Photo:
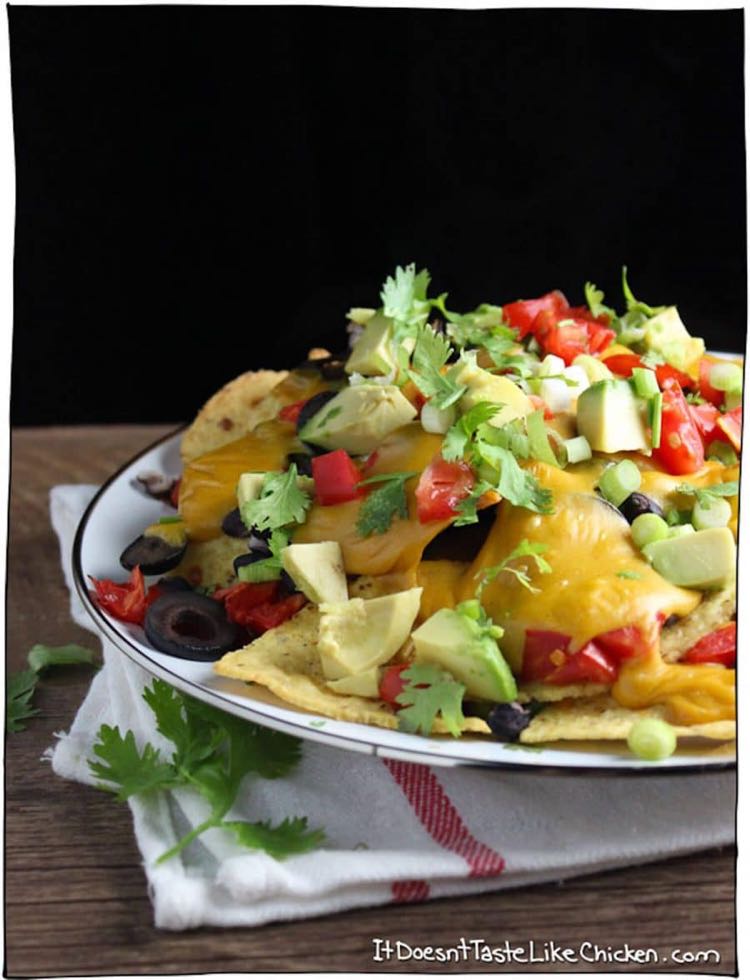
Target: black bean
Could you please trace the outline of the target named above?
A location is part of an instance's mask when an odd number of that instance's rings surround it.
[[[619,506],[619,510],[631,525],[639,515],[649,513],[653,513],[663,518],[664,512],[658,503],[644,494],[637,492],[632,492]]]
[[[517,740],[520,734],[528,725],[531,720],[533,712],[530,707],[522,705],[518,702],[510,702],[494,704],[487,715],[487,722],[493,734],[499,739],[512,742]]]

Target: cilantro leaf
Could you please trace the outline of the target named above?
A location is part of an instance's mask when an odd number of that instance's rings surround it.
[[[129,730],[123,738],[117,726],[101,725],[98,734],[98,740],[92,751],[103,761],[89,760],[89,766],[93,774],[106,781],[117,785],[112,788],[122,802],[132,795],[174,785],[177,775],[175,768],[162,760],[160,753],[149,742],[145,745],[142,753],[138,750],[133,732]]]
[[[622,288],[628,312],[634,312],[642,314],[646,318],[650,318],[665,310],[665,306],[653,307],[636,299],[629,286],[627,279],[627,267],[623,265],[622,272]]]
[[[260,496],[243,504],[240,509],[243,522],[249,528],[276,530],[290,524],[303,523],[312,501],[310,495],[299,488],[297,484],[298,475],[296,464],[292,463],[286,472],[269,472],[265,476]]]
[[[374,533],[379,534],[385,533],[390,527],[394,516],[408,518],[408,508],[405,489],[405,482],[417,475],[416,472],[402,472],[377,475],[366,480],[359,484],[361,486],[377,482],[384,484],[369,494],[361,503],[356,526],[358,534],[362,537],[366,537]]]
[[[250,772],[269,780],[285,775],[299,762],[302,744],[298,739],[245,721],[176,691],[163,681],[154,680],[151,688],[144,691],[143,697],[155,715],[158,731],[175,745],[171,763],[165,762],[156,748],[148,743],[139,752],[132,730],[122,736],[117,728],[101,725],[94,751],[98,759],[89,759],[91,771],[111,786],[103,784],[100,788],[111,789],[123,801],[134,794],[179,787],[191,787],[200,793],[210,806],[210,817],[190,831],[157,860],[160,864],[179,852],[207,829],[217,827],[234,831],[240,842],[278,857],[313,849],[324,839],[321,830],[308,831],[305,818],[285,820],[275,828],[265,823],[253,824],[224,819],[233,804],[243,780]]]
[[[548,574],[552,572],[552,567],[542,555],[547,549],[547,545],[542,542],[533,543],[524,538],[517,547],[501,562],[484,570],[475,594],[479,598],[485,587],[503,571],[513,574],[521,585],[531,592],[537,592],[541,590],[532,586],[530,577],[525,569],[513,568],[510,563],[521,558],[531,558],[541,574]]]
[[[480,480],[474,486],[470,494],[463,498],[454,505],[457,516],[453,522],[454,526],[459,527],[479,522],[478,521],[478,505],[479,501],[484,494],[493,489],[492,485],[485,481]]]
[[[426,322],[431,306],[426,294],[430,279],[428,271],[424,269],[417,273],[414,262],[404,268],[398,266],[393,277],[388,276],[380,292],[384,315],[393,319],[393,337],[397,350],[401,354],[403,340],[414,337],[418,327]]]
[[[444,459],[451,461],[462,459],[472,437],[482,424],[486,423],[498,413],[502,407],[498,404],[485,401],[481,401],[461,416],[445,435],[442,447],[442,454]]]
[[[739,485],[738,481],[729,481],[705,487],[696,487],[686,483],[681,483],[675,488],[675,492],[686,495],[695,495],[699,507],[703,509],[709,509],[713,498],[737,496],[739,489]]]
[[[505,323],[502,307],[484,303],[477,307],[474,311],[464,314],[451,313],[443,308],[443,312],[448,321],[447,332],[461,350],[478,346],[485,349],[496,367],[504,366],[509,362],[508,353],[518,345],[517,331]]]
[[[634,580],[640,580],[642,577],[642,575],[636,572],[629,570],[619,570],[616,574],[619,578]]]
[[[403,690],[396,697],[397,702],[404,706],[398,713],[400,728],[405,731],[427,735],[431,733],[435,719],[439,714],[452,736],[459,737],[464,720],[462,709],[462,701],[465,690],[464,686],[452,678],[450,674],[433,665],[416,663],[411,665],[400,674],[407,683]]]
[[[604,292],[600,290],[591,282],[586,281],[584,288],[584,293],[587,304],[593,316],[598,317],[602,315],[606,315],[612,320],[616,319],[616,312],[611,308],[603,304],[604,296]]]
[[[521,506],[538,513],[547,514],[553,512],[552,495],[550,490],[541,486],[536,478],[532,473],[521,468],[512,452],[508,449],[479,440],[476,445],[478,454],[482,461],[490,466],[496,474],[490,483],[492,489],[496,490],[500,496],[516,506]]]
[[[326,840],[323,830],[307,830],[307,818],[297,817],[292,819],[287,818],[274,827],[268,822],[225,821],[223,825],[226,829],[233,831],[242,845],[249,848],[262,850],[278,860],[294,854],[306,853],[319,847]]]
[[[37,672],[32,668],[9,675],[6,682],[6,731],[13,733],[25,730],[26,726],[22,722],[39,713],[38,709],[31,707],[31,701],[38,678]]]
[[[455,403],[466,392],[466,386],[458,384],[455,379],[462,366],[458,365],[443,374],[441,370],[450,356],[452,348],[448,340],[426,323],[417,329],[416,343],[412,357],[412,367],[408,372],[409,377],[424,395],[435,400],[436,407],[444,409]]]
[[[62,646],[54,647],[43,644],[35,644],[28,653],[27,659],[31,669],[38,673],[49,667],[73,664],[87,664],[91,665],[95,664],[94,652],[90,649],[77,644],[70,644]]]

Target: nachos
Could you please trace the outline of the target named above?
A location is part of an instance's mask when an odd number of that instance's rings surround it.
[[[377,308],[352,308],[348,314],[349,350],[340,357],[318,349],[287,374],[246,373],[213,397],[184,436],[176,516],[151,526],[122,555],[144,629],[152,645],[176,656],[213,660],[219,675],[261,685],[288,704],[329,717],[428,734],[476,733],[522,743],[628,738],[635,722],[668,723],[675,735],[727,740],[735,734],[736,552],[742,385],[741,364],[707,354],[702,340],[689,335],[675,306],[654,307],[634,298],[623,269],[624,312],[607,307],[602,292],[587,282],[584,305],[572,306],[561,292],[453,313],[446,294],[431,297],[428,273],[408,266],[385,281]],[[162,576],[147,590],[142,574]],[[106,588],[95,582],[100,602],[106,606]]]

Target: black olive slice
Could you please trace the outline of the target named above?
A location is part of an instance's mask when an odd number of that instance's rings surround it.
[[[324,406],[329,401],[336,396],[337,392],[333,391],[322,391],[311,397],[302,407],[298,416],[296,426],[298,434],[302,429]]]
[[[495,737],[504,741],[512,742],[517,740],[520,734],[528,725],[535,712],[528,706],[521,705],[519,702],[495,703],[487,714],[487,723]]]
[[[245,524],[241,517],[239,508],[235,508],[226,515],[222,521],[222,529],[225,534],[234,538],[240,538],[249,537],[252,532]]]
[[[227,621],[223,605],[219,602],[201,594],[178,591],[172,591],[158,597],[147,609],[144,626],[147,641],[155,648],[170,655],[194,661],[213,661],[238,645],[238,630],[236,624]]]
[[[633,492],[619,505],[619,509],[623,516],[632,524],[639,515],[647,513],[653,513],[663,518],[664,514],[662,509],[657,502],[650,498],[646,495],[639,492]]]
[[[125,569],[132,570],[137,564],[145,575],[158,575],[170,570],[178,565],[185,554],[187,543],[173,544],[156,535],[140,535],[121,553],[120,562]]]
[[[233,564],[235,575],[237,575],[240,568],[271,557],[271,551],[258,548],[251,551],[245,555],[236,556],[233,560]]]

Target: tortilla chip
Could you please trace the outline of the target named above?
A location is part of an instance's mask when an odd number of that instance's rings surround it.
[[[563,685],[546,684],[541,682],[529,682],[519,686],[518,701],[524,703],[533,700],[541,702],[553,702],[571,698],[588,698],[595,697],[609,690],[609,685],[590,683]]]
[[[641,718],[664,718],[666,713],[662,705],[636,710],[623,707],[609,696],[600,696],[583,702],[579,699],[558,702],[542,709],[520,735],[520,742],[526,744],[544,743],[565,740],[625,740],[634,722]],[[718,721],[690,726],[673,726],[678,737],[694,736],[722,740],[735,738],[736,726],[734,721]]]
[[[181,445],[182,462],[187,462],[237,439],[250,432],[259,424],[275,417],[283,403],[271,394],[276,385],[286,377],[288,372],[282,371],[261,370],[247,372],[227,383],[207,401],[192,424],[184,433]]]
[[[681,619],[673,626],[665,628],[661,634],[661,652],[664,660],[668,662],[677,662],[701,638],[731,621],[736,616],[736,585],[717,592],[706,594],[702,602],[688,615]]]
[[[169,575],[186,578],[185,579],[195,586],[218,588],[233,584],[236,580],[232,561],[237,556],[247,554],[247,540],[240,538],[233,538],[222,534],[220,537],[206,541],[189,541],[183,560]]]
[[[223,676],[260,684],[291,705],[330,718],[394,729],[398,728],[398,720],[394,712],[382,702],[351,695],[339,695],[326,687],[317,649],[317,641],[320,615],[316,606],[308,605],[291,619],[264,634],[246,647],[227,654],[214,664],[215,671]],[[466,718],[463,731],[489,733],[489,727],[480,718]],[[433,728],[434,735],[447,731],[439,718]]]

